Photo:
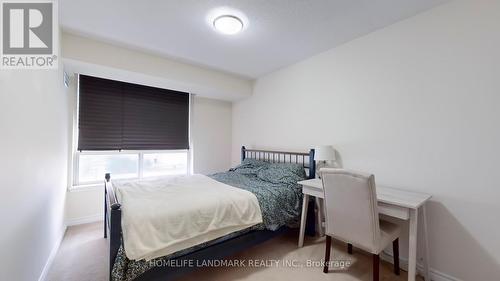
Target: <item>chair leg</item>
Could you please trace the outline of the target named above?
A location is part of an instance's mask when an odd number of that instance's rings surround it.
[[[373,258],[373,281],[379,281],[379,255],[377,254],[372,254]]]
[[[349,254],[353,254],[353,245],[349,243],[347,244],[348,248],[348,252]]]
[[[399,240],[398,238],[393,241],[393,249],[394,267],[394,272],[396,275],[400,275],[399,257]]]
[[[324,263],[324,267],[323,271],[324,273],[328,273],[328,270],[330,258],[331,242],[331,237],[327,235],[326,238],[325,258]]]

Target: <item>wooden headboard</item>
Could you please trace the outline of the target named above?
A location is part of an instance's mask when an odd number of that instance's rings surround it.
[[[248,149],[243,146],[241,148],[241,162],[245,159],[253,159],[260,160],[272,163],[296,163],[301,164],[307,172],[308,178],[311,179],[315,178],[316,168],[314,159],[314,155],[315,151],[311,148],[309,152],[300,152],[278,151],[267,150],[253,149]]]

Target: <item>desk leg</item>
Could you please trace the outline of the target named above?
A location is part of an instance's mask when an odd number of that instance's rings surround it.
[[[324,227],[323,229],[324,213],[324,199],[320,198],[316,198],[317,210],[317,217],[316,215],[317,221],[317,226],[318,224],[317,232],[320,237],[324,236],[325,234]]]
[[[305,194],[303,194],[303,202],[301,218],[300,231],[299,236],[298,247],[302,247],[303,246],[305,230],[306,225],[307,215],[309,200],[309,195]]]
[[[425,250],[424,259],[425,259],[424,263],[424,267],[425,281],[431,281],[430,276],[430,257],[428,241],[428,232],[426,208],[425,204],[423,204],[421,208],[422,210],[422,221],[424,245],[424,252]]]
[[[418,209],[410,209],[409,232],[409,243],[408,266],[408,281],[415,281],[416,273],[417,248],[417,236],[418,214]]]

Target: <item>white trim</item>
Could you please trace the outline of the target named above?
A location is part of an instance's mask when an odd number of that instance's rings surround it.
[[[143,169],[144,171],[143,167],[144,163],[143,164],[144,158],[144,153],[140,152],[138,155],[139,159],[138,160],[138,178],[141,179],[143,178]]]
[[[76,192],[91,191],[104,190],[104,180],[103,183],[90,184],[84,185],[77,185],[69,186],[68,188],[68,192]]]
[[[193,173],[193,143],[192,139],[193,133],[192,135],[193,121],[193,115],[194,95],[193,93],[189,93],[189,97],[188,116],[188,141],[189,149],[188,147],[187,171],[187,175],[192,175]]]
[[[99,214],[94,214],[96,215],[92,215],[78,218],[68,219],[65,221],[65,225],[68,226],[72,226],[89,223],[101,221],[103,220],[103,215]]]
[[[60,246],[63,240],[67,227],[68,226],[63,226],[59,235],[58,239],[56,243],[52,249],[41,273],[38,279],[38,281],[45,281],[48,273],[51,267],[58,252]]]
[[[75,73],[76,79],[76,95],[73,106],[73,110],[72,137],[72,150],[70,151],[72,159],[71,163],[72,167],[71,172],[71,176],[70,180],[72,185],[78,184],[79,180],[79,173],[78,175],[79,167],[79,154],[77,154],[78,141],[79,135],[78,125],[79,121],[79,99],[80,91],[79,93],[80,85],[80,74]]]
[[[462,280],[445,273],[444,273],[432,268],[430,268],[430,275],[431,281],[462,281]],[[393,264],[393,257],[392,253],[389,253],[385,251],[384,251],[380,254],[380,258],[385,261],[390,263]],[[400,268],[406,271],[407,271],[408,265],[408,260],[400,257]],[[419,275],[423,276],[424,271],[424,267],[421,263],[417,263],[417,271]]]

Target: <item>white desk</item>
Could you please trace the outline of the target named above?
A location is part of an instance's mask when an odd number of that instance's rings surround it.
[[[400,219],[409,221],[409,246],[408,269],[408,281],[414,281],[416,274],[417,248],[417,235],[418,215],[419,209],[422,213],[422,224],[423,229],[425,258],[424,267],[425,280],[430,281],[429,268],[429,253],[427,231],[427,223],[425,203],[431,198],[431,195],[422,193],[408,191],[387,187],[377,185],[377,194],[379,213]],[[301,222],[298,246],[302,248],[303,244],[309,198],[311,196],[323,199],[324,197],[323,185],[321,179],[311,179],[298,182],[303,188],[303,201]]]

